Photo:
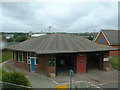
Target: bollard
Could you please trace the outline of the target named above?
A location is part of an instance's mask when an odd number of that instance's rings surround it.
[[[75,85],[75,90],[77,90],[78,87]]]
[[[70,70],[70,90],[72,90],[72,78],[74,74],[74,71],[72,70]]]

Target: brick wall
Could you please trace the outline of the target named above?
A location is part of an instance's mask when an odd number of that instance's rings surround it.
[[[55,58],[55,56],[53,55],[38,55],[38,63],[39,64],[35,65],[35,72],[38,73],[44,73],[48,75],[52,73],[56,74],[56,67],[54,66],[48,66],[48,59],[51,58]],[[27,52],[25,52],[23,53],[24,57],[24,62],[20,62],[16,61],[18,60],[18,52],[14,52],[16,53],[16,57],[15,58],[17,59],[14,59],[14,63],[16,67],[17,65],[17,67],[22,69],[26,71],[29,71],[30,73],[30,64],[27,63]]]
[[[98,37],[95,42],[99,44],[105,45],[109,45],[106,39],[102,33],[101,31]],[[109,54],[111,57],[116,56],[120,56],[120,51],[110,51]],[[110,45],[115,48],[119,48],[120,50],[120,45]],[[104,43],[100,43],[99,40],[100,38],[104,38]]]
[[[120,49],[120,45],[111,45],[112,47]]]
[[[104,61],[104,62],[103,66],[105,70],[106,67],[109,67],[109,61]]]
[[[49,76],[51,75],[49,74],[56,74],[56,66],[49,66],[48,64],[48,60],[51,58],[55,58],[55,55],[53,54],[49,54],[51,55],[38,55],[38,63],[39,64],[35,65],[35,72],[38,73],[43,73]],[[86,71],[86,54],[81,55],[83,56],[78,55],[77,57],[76,68],[76,73],[85,73]],[[27,63],[27,52],[24,52],[24,62],[20,62],[16,61],[18,60],[18,52],[16,52],[16,60],[14,60],[14,63],[17,67],[30,72],[30,64]],[[109,67],[109,61],[104,61],[103,64],[104,71],[106,68],[107,67]],[[108,51],[107,53],[105,53],[104,57],[109,57]],[[82,66],[82,62],[79,60],[84,60],[83,63],[83,64]]]
[[[111,57],[116,56],[120,56],[120,51],[110,51],[109,54]],[[115,48],[120,49],[120,45],[110,45]]]
[[[52,73],[54,73],[55,75],[56,71],[56,67],[54,66],[50,66],[48,65],[48,61],[50,58],[54,58],[56,57],[52,54],[50,55],[39,55],[38,58],[38,65],[36,66],[36,70],[42,73],[44,73],[48,75]]]
[[[110,51],[109,54],[111,57],[120,56],[120,51]]]
[[[17,67],[22,69],[26,71],[30,71],[29,66],[29,64],[27,64],[27,60],[26,56],[27,58],[27,53],[25,52],[23,53],[24,57],[22,58],[24,58],[24,62],[18,62],[18,52],[14,52],[16,53],[16,57],[15,58],[17,59],[14,59],[14,63],[16,67],[17,65]]]
[[[95,42],[99,44],[105,45],[109,45],[106,39],[102,33],[101,31],[98,37]],[[101,37],[102,38],[104,39],[104,43],[100,43],[99,41]]]
[[[104,58],[108,58],[108,60],[106,61],[103,60],[103,69],[104,71],[108,71],[109,69],[109,52],[105,52],[104,54]]]

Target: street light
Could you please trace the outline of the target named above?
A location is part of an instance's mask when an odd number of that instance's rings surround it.
[[[53,26],[49,26],[49,32],[50,34],[50,30],[52,27]]]

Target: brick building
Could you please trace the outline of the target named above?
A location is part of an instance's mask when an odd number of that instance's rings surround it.
[[[109,61],[108,63],[109,55],[109,50],[115,50],[111,47],[107,46],[98,44],[81,37],[73,35],[63,34],[48,34],[50,35],[45,35],[37,38],[33,38],[25,41],[17,45],[15,45],[7,47],[7,49],[12,50],[14,53],[14,64],[18,67],[27,71],[31,72],[44,73],[49,76],[53,75],[54,76],[59,75],[57,74],[69,72],[70,69],[74,70],[74,73],[84,73],[89,72],[89,71],[94,69],[103,70],[107,70],[108,67],[109,69]]]
[[[119,33],[120,34],[119,30],[101,30],[99,34],[97,36],[95,40],[95,42],[102,45],[106,45],[111,46],[118,49],[119,50],[114,51],[110,51],[109,54],[111,56],[120,56],[120,49],[119,51],[120,47],[120,39],[118,37]]]

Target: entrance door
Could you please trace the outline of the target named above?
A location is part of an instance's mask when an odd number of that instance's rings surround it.
[[[35,58],[31,58],[31,67],[30,65],[31,71],[35,71]]]
[[[86,73],[86,55],[84,53],[82,56],[78,55],[77,58],[77,68],[76,73]]]

